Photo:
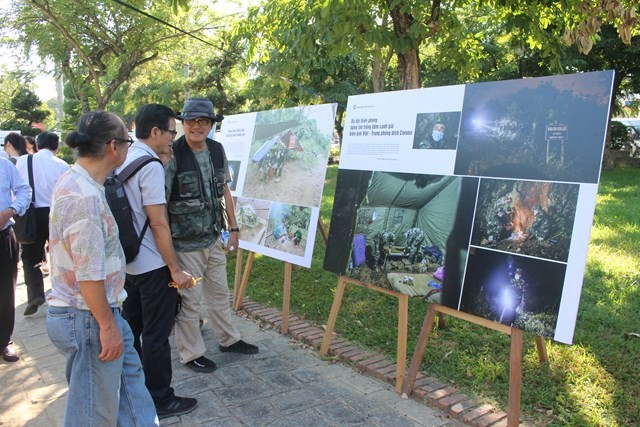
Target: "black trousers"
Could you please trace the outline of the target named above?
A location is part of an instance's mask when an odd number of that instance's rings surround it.
[[[22,251],[21,256],[23,267],[25,283],[27,288],[28,303],[32,303],[35,299],[40,298],[44,299],[45,294],[44,287],[43,274],[38,265],[46,260],[45,246],[48,240],[49,231],[48,224],[50,207],[43,207],[41,208],[36,208],[37,238],[35,243],[29,244],[22,244]]]
[[[174,321],[177,299],[177,289],[168,286],[172,276],[167,266],[139,275],[126,275],[125,289],[128,294],[123,306],[123,316],[128,322],[134,335],[134,345],[141,359],[145,376],[145,383],[154,401],[159,404],[174,397],[174,392],[170,385],[172,376],[171,353],[169,338]]]
[[[17,270],[19,255],[19,247],[11,226],[0,232],[0,351],[4,350],[10,341],[13,332],[15,320],[15,289],[17,278]]]

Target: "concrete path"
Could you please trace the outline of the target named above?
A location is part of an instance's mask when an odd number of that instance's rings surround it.
[[[344,426],[461,426],[460,422],[451,418],[444,412],[411,399],[402,399],[388,383],[361,374],[348,366],[322,359],[313,347],[279,334],[270,328],[262,328],[254,321],[235,314],[234,322],[246,340],[259,346],[260,354],[252,356],[220,353],[210,325],[204,323],[203,332],[208,350],[207,355],[217,363],[218,369],[212,374],[198,374],[181,365],[177,358],[172,337],[173,385],[178,395],[196,397],[199,402],[197,409],[185,416],[168,418],[160,423],[164,426]],[[50,342],[44,328],[46,304],[34,315],[25,318],[22,314],[26,305],[26,288],[20,273],[16,295],[16,323],[13,339],[22,358],[17,363],[6,363],[0,359],[0,385],[3,397],[0,401],[0,427],[47,427],[62,425],[67,386],[64,376],[63,359]]]

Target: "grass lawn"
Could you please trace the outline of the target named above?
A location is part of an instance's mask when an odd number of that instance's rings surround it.
[[[603,170],[573,345],[547,342],[549,364],[539,365],[533,334],[525,334],[523,353],[523,381],[521,407],[523,418],[537,426],[621,426],[640,425],[640,338],[630,333],[640,333],[640,169]],[[509,336],[450,317],[448,329],[433,331],[424,359],[423,371],[461,389],[464,393],[481,401],[492,403],[507,410],[509,366]],[[395,359],[397,330],[397,299],[355,286],[349,286],[345,293],[335,331],[358,345],[384,353],[390,359]],[[318,324],[326,324],[339,277],[322,269],[326,245],[318,232],[311,269],[296,267],[292,273],[291,312]],[[258,302],[282,309],[284,262],[256,254],[246,294]],[[409,307],[408,356],[410,362],[427,307],[423,301],[413,298]],[[323,223],[329,226],[338,167],[332,166],[328,168],[321,210]],[[230,257],[229,273],[233,274],[236,257]]]

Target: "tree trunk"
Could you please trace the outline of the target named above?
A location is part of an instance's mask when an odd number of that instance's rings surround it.
[[[422,40],[417,40],[414,46],[405,46],[404,49],[398,49],[396,53],[398,60],[401,78],[401,89],[415,89],[421,87],[420,74],[420,64],[418,48]],[[399,38],[405,38],[408,45],[411,39],[405,35],[410,33],[414,20],[413,16],[405,12],[403,6],[402,2],[397,2],[392,8],[392,0],[387,0],[387,4],[394,28],[394,31]]]

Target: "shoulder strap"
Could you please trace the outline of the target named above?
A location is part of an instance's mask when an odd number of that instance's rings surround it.
[[[151,162],[156,161],[162,164],[162,162],[157,158],[150,155],[144,155],[134,160],[117,175],[118,178],[121,183],[125,182],[139,171],[143,167]],[[141,245],[142,241],[147,230],[150,224],[148,216],[138,238],[138,245]]]
[[[151,162],[156,161],[162,163],[159,159],[154,157],[150,155],[144,155],[134,160],[126,167],[119,173],[117,175],[118,179],[123,183],[134,175],[143,167],[147,164]]]
[[[30,154],[28,156],[27,163],[29,182],[29,184],[32,190],[32,197],[31,204],[34,205],[35,203],[35,191],[33,175],[33,168],[32,164],[33,160],[33,156],[34,155]]]

